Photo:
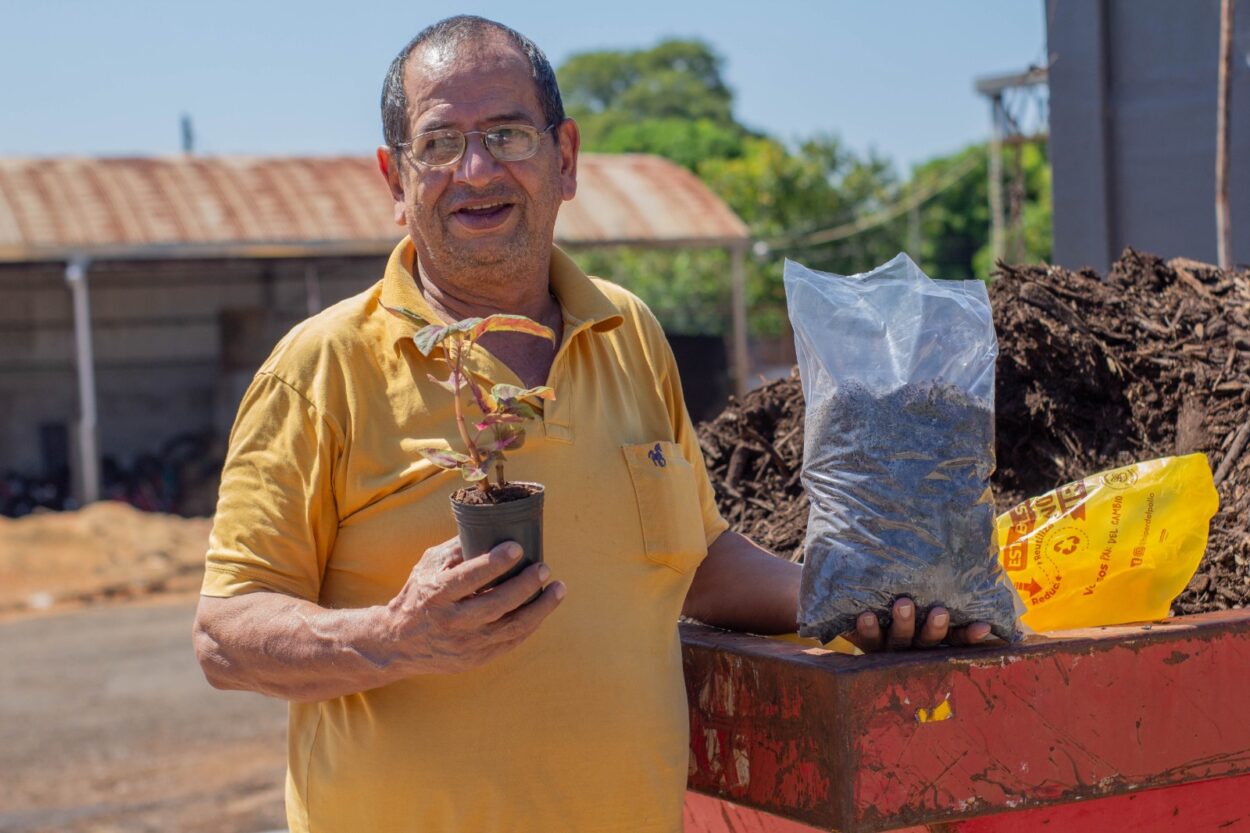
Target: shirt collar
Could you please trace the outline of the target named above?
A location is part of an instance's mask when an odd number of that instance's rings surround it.
[[[615,306],[590,278],[558,247],[553,246],[549,276],[550,287],[561,306],[566,323],[575,331],[588,327],[598,332],[607,332],[623,323],[623,318]],[[392,251],[384,272],[380,302],[389,310],[405,309],[428,324],[441,321],[420,292],[414,277],[415,250],[411,239],[406,236]],[[392,344],[415,334],[418,325],[401,315],[386,312],[387,330]]]

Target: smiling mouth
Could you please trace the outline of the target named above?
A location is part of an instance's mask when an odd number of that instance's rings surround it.
[[[507,219],[514,206],[509,202],[492,202],[482,204],[463,207],[453,212],[453,216],[462,224],[472,229],[489,229],[501,224]]]

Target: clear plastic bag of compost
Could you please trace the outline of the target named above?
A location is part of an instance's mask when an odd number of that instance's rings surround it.
[[[854,628],[857,615],[872,610],[887,626],[893,601],[904,596],[913,599],[921,616],[936,604],[946,607],[953,627],[984,620],[1001,639],[1015,640],[1023,607],[1000,565],[989,479],[994,469],[994,369],[998,350],[987,290],[981,281],[933,281],[904,253],[871,272],[850,276],[820,273],[786,260],[784,280],[806,406],[803,481],[810,500],[800,598],[800,633],[827,641]]]

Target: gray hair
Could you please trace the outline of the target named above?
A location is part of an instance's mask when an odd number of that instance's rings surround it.
[[[468,42],[483,39],[491,34],[501,35],[529,61],[540,105],[547,123],[559,125],[565,120],[565,112],[554,69],[543,52],[533,41],[507,26],[478,16],[458,15],[430,25],[417,34],[400,52],[392,62],[385,78],[381,98],[381,110],[384,140],[388,147],[396,147],[408,140],[408,105],[404,81],[407,60],[414,50],[427,45],[453,50]],[[552,131],[558,143],[559,131]]]

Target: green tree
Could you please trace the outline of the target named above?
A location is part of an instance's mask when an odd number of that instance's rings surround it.
[[[746,222],[766,252],[747,264],[747,293],[752,331],[775,335],[786,328],[782,261],[786,256],[817,269],[848,274],[866,271],[906,249],[931,276],[946,278],[987,277],[991,269],[985,145],[978,145],[917,165],[908,181],[900,181],[888,159],[851,152],[835,136],[814,136],[793,146],[750,130],[732,117],[733,96],[722,75],[723,61],[708,44],[695,40],[666,40],[651,49],[589,52],[573,56],[557,71],[569,114],[579,121],[586,151],[655,153],[692,170]],[[729,325],[728,257],[717,251],[598,250],[577,255],[588,271],[616,280],[639,293],[672,332],[725,333]],[[1019,242],[1026,261],[1050,257],[1050,174],[1044,146],[1029,144],[1005,150],[1006,182],[1021,182]]]
[[[650,49],[626,51],[597,51],[574,55],[558,69],[558,77],[568,113],[582,123],[584,131],[596,141],[600,135],[599,124],[609,130],[627,122],[656,118],[704,120],[724,126],[736,126],[732,113],[732,95],[721,74],[723,62],[707,43],[697,40],[668,39]]]
[[[754,313],[754,330],[774,335],[785,327],[785,291],[781,279],[783,258],[789,257],[817,269],[846,272],[862,271],[897,253],[892,226],[878,228],[830,246],[805,242],[810,234],[851,221],[878,208],[889,197],[895,181],[890,164],[877,157],[861,158],[847,150],[835,137],[822,136],[807,140],[792,151],[774,139],[760,138],[747,140],[742,157],[704,160],[697,168],[698,175],[748,223],[754,236],[769,248],[748,270],[748,301]]]
[[[939,180],[956,169],[968,169],[966,173],[923,205],[920,210],[923,244],[917,261],[931,276],[954,279],[988,278],[993,269],[988,176],[988,147],[979,143],[949,155],[932,159],[916,167],[911,182],[919,186]],[[1051,173],[1045,145],[1036,141],[1004,148],[1004,197],[1010,203],[1012,189],[1020,184],[1020,221],[1013,236],[1006,241],[1007,258],[1029,262],[1050,260],[1052,244],[1051,223]]]
[[[721,74],[723,61],[707,44],[696,40],[671,39],[645,50],[592,52],[575,55],[559,68],[558,75],[568,114],[578,121],[586,149],[607,152],[645,152],[665,156],[693,170],[702,158],[739,155],[745,131],[732,117],[732,95]]]

